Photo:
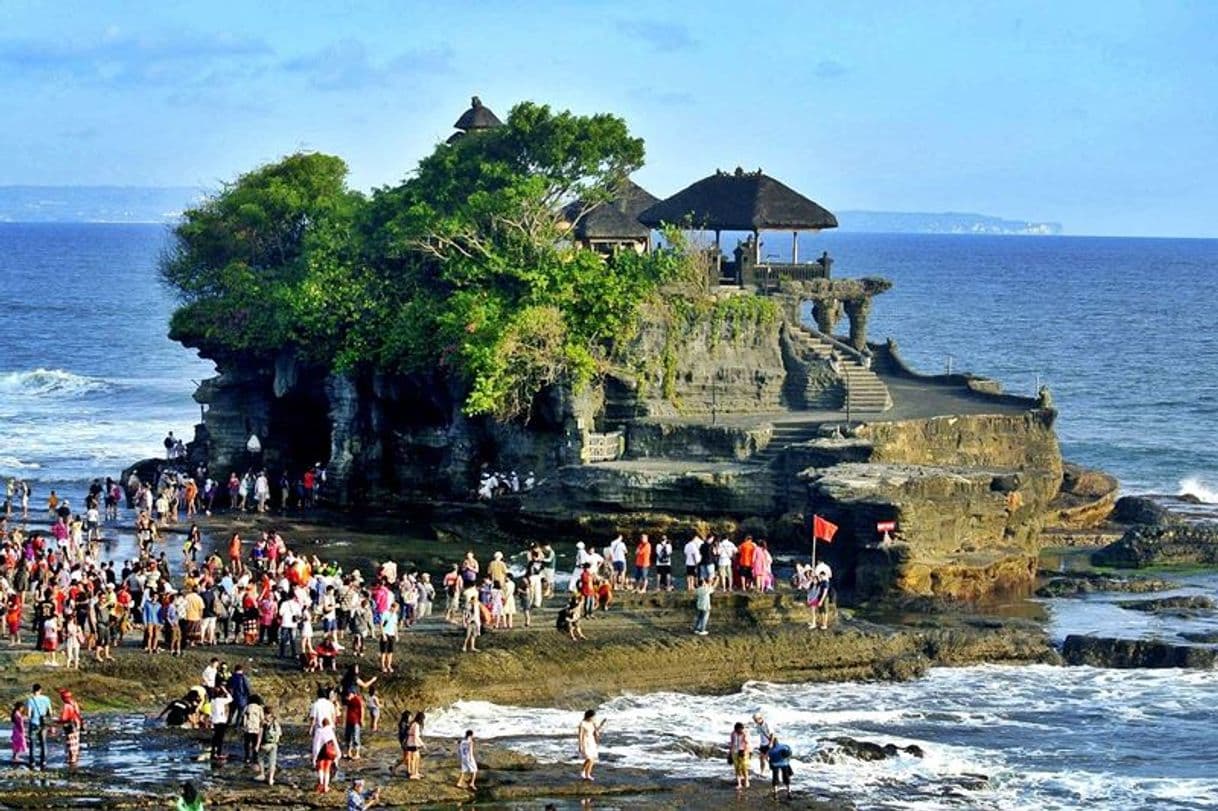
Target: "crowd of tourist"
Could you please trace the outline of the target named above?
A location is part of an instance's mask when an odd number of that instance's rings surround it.
[[[707,635],[713,594],[724,591],[769,592],[775,588],[773,558],[766,541],[696,533],[677,548],[667,536],[614,537],[603,549],[576,543],[569,577],[559,573],[558,555],[550,543],[531,543],[514,565],[499,551],[483,562],[469,550],[434,584],[430,573],[386,559],[367,575],[293,549],[278,530],[268,527],[247,538],[235,531],[213,549],[205,549],[196,517],[213,507],[214,483],[202,469],[194,477],[168,470],[154,482],[94,480],[79,512],[52,491],[46,500],[48,531],[29,519],[29,485],[11,479],[0,524],[0,593],[9,645],[23,644],[25,628],[48,665],[79,669],[82,660],[113,661],[117,647],[176,657],[193,647],[261,646],[306,672],[344,674],[334,687],[321,692],[309,712],[310,760],[316,770],[318,791],[329,792],[338,760],[361,758],[366,728],[378,732],[381,708],[374,676],[362,676],[361,665],[392,675],[400,636],[427,619],[462,626],[462,649],[473,654],[483,633],[531,628],[537,611],[558,591],[566,591],[555,615],[556,629],[574,641],[584,640],[583,622],[613,608],[616,592],[689,591],[695,607],[694,634]],[[268,784],[274,785],[284,721],[256,692],[240,662],[230,671],[217,655],[189,689],[160,713],[170,725],[210,729],[210,756],[217,765],[231,758],[229,734],[240,741],[240,759]],[[11,708],[13,757],[44,768],[47,730],[62,729],[68,765],[77,763],[84,720],[71,693],[61,690],[58,713],[37,685],[29,699]],[[827,565],[796,566],[795,585],[807,593],[813,627],[826,628],[832,593]],[[136,553],[127,560],[106,559],[102,525],[116,521],[125,494],[133,505]],[[409,779],[419,778],[425,716],[405,712],[397,724],[403,766]],[[256,474],[248,490],[229,477],[233,509],[266,509],[265,474]],[[578,748],[585,765],[580,775],[591,780],[602,726],[580,726]],[[476,789],[475,737],[470,730],[459,743],[461,787]],[[166,529],[185,539],[171,565]],[[732,734],[732,753],[750,752],[748,735]],[[373,803],[376,796],[360,789],[358,796]],[[684,561],[684,581],[673,568]],[[769,759],[779,774],[786,763]]]

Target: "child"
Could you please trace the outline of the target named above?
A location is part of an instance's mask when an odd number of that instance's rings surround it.
[[[371,719],[371,732],[377,732],[379,728],[379,723],[381,712],[381,707],[377,692],[377,686],[373,685],[368,688],[367,708]]]
[[[460,773],[456,787],[465,788],[471,791],[476,791],[476,780],[478,769],[475,753],[475,740],[473,730],[466,730],[464,738],[459,741],[458,746],[460,765]]]

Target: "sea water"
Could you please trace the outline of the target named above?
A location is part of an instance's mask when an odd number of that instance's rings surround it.
[[[762,707],[797,750],[797,784],[870,808],[1218,808],[1218,764],[1214,752],[1218,676],[1212,673],[987,666],[937,670],[906,684],[748,685],[738,694],[713,697],[666,694],[621,697],[599,708],[607,719],[605,759],[675,773],[724,777],[726,768],[706,747],[724,745],[731,723]],[[1210,434],[1218,409],[1218,342],[1210,309],[1218,297],[1218,241],[823,234],[801,251],[828,249],[836,258],[835,276],[888,276],[895,286],[876,300],[871,320],[871,338],[896,337],[904,356],[923,371],[966,370],[995,377],[1015,392],[1030,395],[1047,383],[1061,412],[1058,431],[1067,458],[1115,473],[1129,492],[1187,493],[1218,502],[1218,445]],[[157,281],[155,266],[169,235],[164,226],[0,224],[0,475],[30,478],[38,504],[52,485],[78,492],[91,476],[116,474],[127,462],[159,452],[168,429],[187,437],[200,412],[189,396],[213,366],[165,337],[173,300]],[[431,733],[456,736],[467,727],[548,759],[571,760],[576,712],[499,707],[469,700],[439,713]],[[1056,639],[1073,630],[1134,636],[1177,633],[1187,626],[1159,627],[1160,619],[1121,609],[1109,597],[1047,602]],[[922,746],[926,755],[867,763],[815,760],[833,736]],[[1212,593],[1218,581],[1187,577],[1186,591]]]

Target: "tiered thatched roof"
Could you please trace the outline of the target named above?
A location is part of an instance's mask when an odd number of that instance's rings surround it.
[[[466,132],[473,130],[488,129],[503,125],[500,119],[488,108],[483,105],[479,97],[475,96],[471,100],[471,107],[464,112],[454,124],[454,128]]]
[[[744,231],[777,230],[811,230],[837,227],[838,223],[834,215],[821,206],[760,171],[749,173],[737,168],[734,173],[718,172],[701,180],[642,212],[638,218],[645,226],[658,227],[663,223],[709,230]]]
[[[569,205],[566,210],[569,219],[574,220],[573,233],[576,238],[585,240],[646,239],[651,230],[637,219],[640,213],[658,202],[657,198],[628,178],[622,182],[612,199],[588,209],[584,203],[578,202]]]

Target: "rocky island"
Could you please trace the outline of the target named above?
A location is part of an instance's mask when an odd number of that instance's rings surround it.
[[[627,179],[642,163],[642,145],[613,117],[580,118],[531,105],[518,106],[504,124],[476,99],[449,139],[405,183],[365,198],[345,189],[341,160],[302,154],[258,170],[186,216],[164,273],[186,303],[173,320],[172,335],[216,362],[219,374],[201,385],[195,397],[207,409],[192,446],[193,458],[221,476],[259,464],[275,471],[325,464],[330,495],[338,505],[387,507],[520,535],[682,531],[703,520],[721,532],[747,527],[791,549],[806,549],[811,515],[821,514],[843,528],[829,555],[851,600],[886,598],[970,601],[1031,588],[1041,531],[1050,523],[1094,524],[1110,510],[1116,483],[1084,497],[1071,496],[1053,427],[1055,412],[1047,392],[1037,400],[1004,394],[996,382],[970,375],[921,376],[902,361],[895,340],[871,341],[867,317],[890,283],[879,277],[843,275],[828,255],[800,262],[797,234],[837,226],[831,212],[759,171],[717,172],[662,202]],[[471,508],[483,471],[514,471],[535,478],[536,487]],[[762,234],[794,233],[790,262],[761,261]],[[583,135],[586,151],[555,155],[558,133]],[[720,247],[723,232],[744,236],[729,254]],[[896,525],[885,543],[875,525],[891,521]],[[255,460],[246,448],[252,434],[261,450]]]

